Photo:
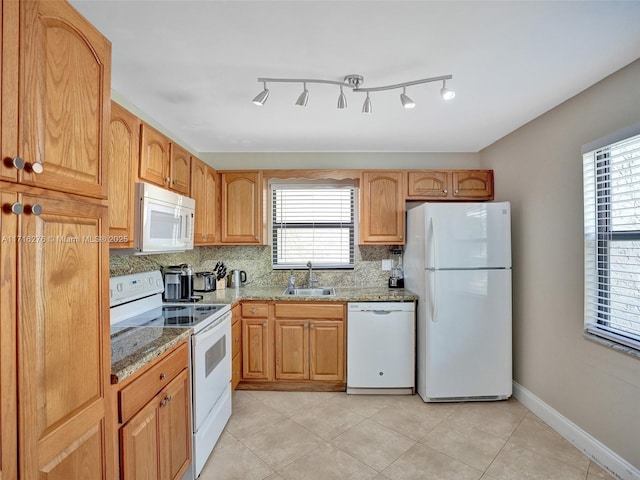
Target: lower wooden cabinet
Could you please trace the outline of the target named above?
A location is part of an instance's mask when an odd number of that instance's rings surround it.
[[[272,321],[269,321],[269,307],[267,303],[261,302],[242,303],[242,363],[243,379],[272,380],[272,371],[270,359],[272,355]]]
[[[336,388],[344,384],[346,378],[345,371],[345,304],[332,302],[285,302],[258,303],[253,302],[243,303],[243,329],[242,333],[243,367],[242,387],[260,388],[260,382],[268,382],[269,386],[276,388],[283,388],[299,383],[305,388],[314,388],[313,383],[318,386],[321,382],[330,383]],[[260,319],[254,316],[261,315]]]
[[[185,342],[170,352],[164,355],[151,365],[139,376],[125,384],[119,391],[119,412],[122,425],[120,429],[120,468],[122,480],[168,480],[181,479],[191,461],[191,441],[190,394],[188,362],[188,349]]]

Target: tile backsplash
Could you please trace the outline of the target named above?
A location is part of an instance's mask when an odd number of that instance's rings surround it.
[[[286,286],[289,270],[272,270],[271,265],[271,246],[208,246],[206,247],[195,247],[194,250],[182,253],[151,255],[119,255],[116,251],[112,251],[110,257],[110,275],[114,276],[160,269],[161,267],[186,263],[191,264],[196,271],[211,271],[218,261],[224,261],[229,271],[233,269],[246,271],[248,280],[247,285],[258,286],[279,285]],[[383,287],[387,285],[390,272],[381,270],[381,261],[392,257],[387,246],[355,246],[355,268],[351,270],[322,270],[314,271],[314,277],[319,279],[319,286],[360,287]],[[307,269],[294,271],[297,285],[305,285],[307,280]]]

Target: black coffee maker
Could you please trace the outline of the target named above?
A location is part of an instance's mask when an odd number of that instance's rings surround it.
[[[170,302],[193,301],[193,284],[194,272],[191,265],[186,263],[180,265],[167,267],[163,269],[164,277],[164,301]]]

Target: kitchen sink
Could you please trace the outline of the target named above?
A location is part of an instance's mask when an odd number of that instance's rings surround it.
[[[286,288],[282,295],[293,296],[335,296],[335,290],[332,286],[327,288],[296,288],[292,289]]]

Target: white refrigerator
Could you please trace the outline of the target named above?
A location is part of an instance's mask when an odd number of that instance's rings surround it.
[[[405,287],[419,296],[417,307],[417,327],[416,382],[417,392],[425,402],[476,400],[499,400],[509,398],[512,393],[512,328],[510,203],[506,202],[485,203],[424,203],[407,211],[407,240],[404,257]]]

